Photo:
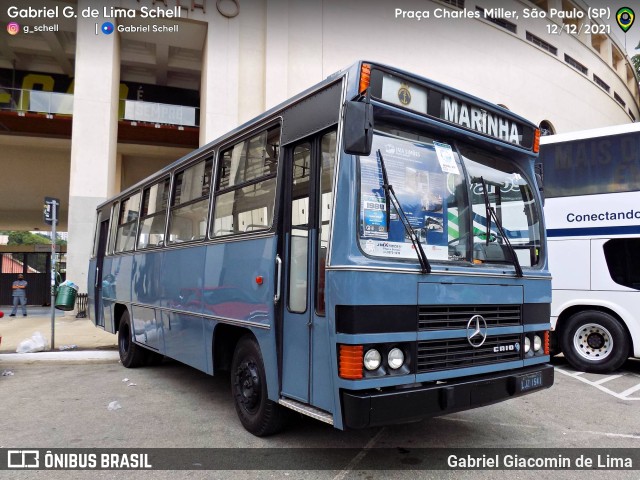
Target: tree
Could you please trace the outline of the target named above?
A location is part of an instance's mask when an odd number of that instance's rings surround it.
[[[631,59],[634,69],[638,78],[640,78],[640,54],[635,54]]]
[[[51,244],[50,237],[41,233],[36,233],[16,231],[10,231],[6,230],[4,231],[0,231],[0,235],[8,235],[8,241],[7,245],[24,245],[47,244]],[[67,246],[67,241],[60,238],[60,237],[57,233],[57,245],[62,246]]]
[[[8,233],[8,245],[24,245],[47,244],[51,244],[50,239],[42,235],[34,234],[27,232],[13,231]]]

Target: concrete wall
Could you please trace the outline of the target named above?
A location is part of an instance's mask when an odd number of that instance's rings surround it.
[[[70,144],[69,140],[32,139],[25,137],[0,137],[1,174],[0,189],[0,228],[10,230],[50,230],[49,226],[45,225],[43,219],[44,196],[61,199],[61,221],[57,230],[67,230],[67,224],[70,166]]]

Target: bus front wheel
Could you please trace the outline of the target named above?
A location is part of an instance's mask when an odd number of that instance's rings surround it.
[[[604,312],[596,311],[582,311],[571,316],[564,327],[561,339],[562,351],[571,365],[578,370],[594,373],[606,373],[618,369],[625,361],[629,354],[629,343],[627,333],[621,324],[612,316]]]
[[[241,422],[245,429],[257,436],[266,436],[277,432],[282,429],[284,423],[282,407],[267,398],[267,389],[265,371],[262,356],[256,340],[249,334],[239,340],[233,356],[231,371],[231,386],[236,411]]]
[[[144,365],[146,361],[146,353],[145,349],[133,343],[131,323],[129,313],[125,311],[121,317],[118,332],[118,347],[120,359],[123,366],[127,368],[136,368]]]

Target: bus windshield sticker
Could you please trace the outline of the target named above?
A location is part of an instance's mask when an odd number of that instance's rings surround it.
[[[444,166],[432,144],[375,134],[370,157],[360,156],[361,195],[360,210],[361,219],[360,230],[361,246],[369,255],[412,259],[416,259],[416,253],[403,225],[395,209],[391,208],[387,230],[386,206],[382,172],[375,152],[379,149],[384,156],[389,182],[393,186],[400,205],[423,246],[428,259],[448,260],[448,224],[447,209],[443,200],[446,196],[447,175],[445,168],[459,172],[453,152],[449,153],[453,166]],[[442,143],[444,150],[451,147]]]
[[[363,210],[364,232],[365,237],[387,238],[387,224],[385,206],[385,198],[367,197],[369,198],[363,199]]]
[[[436,154],[443,172],[457,175],[461,174],[456,163],[451,146],[447,144],[437,142],[433,142],[435,149]]]

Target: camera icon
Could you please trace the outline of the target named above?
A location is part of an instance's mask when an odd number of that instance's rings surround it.
[[[18,23],[14,22],[9,22],[7,25],[7,32],[11,35],[17,35],[20,31],[20,26]]]

